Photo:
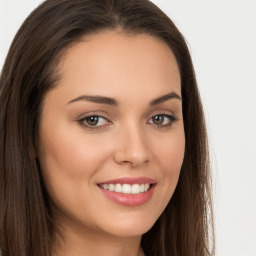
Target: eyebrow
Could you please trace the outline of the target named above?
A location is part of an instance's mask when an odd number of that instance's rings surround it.
[[[108,97],[102,96],[100,96],[82,95],[68,102],[68,104],[73,103],[79,101],[87,101],[100,104],[104,104],[114,106],[118,106],[118,102],[116,99]],[[171,99],[177,99],[182,100],[181,96],[174,92],[171,92],[171,93],[164,95],[151,101],[149,105],[152,106],[154,106],[164,102]]]
[[[155,99],[149,103],[151,104],[149,105],[153,106],[157,105],[171,99],[177,99],[182,100],[181,95],[180,97],[177,93],[173,92],[170,92],[172,93],[167,94]]]
[[[87,101],[96,103],[100,104],[104,104],[114,106],[118,106],[118,104],[117,100],[114,99],[109,97],[101,96],[95,96],[83,95],[81,96],[80,96],[68,102],[68,104],[79,101]]]

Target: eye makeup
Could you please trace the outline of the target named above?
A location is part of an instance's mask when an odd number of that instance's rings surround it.
[[[112,122],[106,118],[100,115],[95,114],[91,114],[82,118],[77,121],[81,126],[85,128],[94,130],[98,129],[102,129],[107,126],[112,124]],[[172,115],[159,113],[151,117],[146,123],[152,125],[156,128],[166,128],[171,126],[179,119],[174,115]]]

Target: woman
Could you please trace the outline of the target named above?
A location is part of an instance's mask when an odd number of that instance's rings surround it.
[[[41,4],[26,20],[18,32],[11,46],[1,74],[0,149],[0,245],[3,256],[32,255],[42,256],[49,255],[175,255],[204,256],[213,254],[213,236],[208,236],[212,230],[212,210],[210,193],[207,142],[203,112],[189,51],[181,34],[169,18],[153,4],[147,0],[48,0]]]

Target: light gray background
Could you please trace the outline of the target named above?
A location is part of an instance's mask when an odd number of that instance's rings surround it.
[[[216,0],[212,1],[202,0],[152,0],[171,17],[187,39],[191,52],[205,109],[209,132],[214,181],[214,198],[217,251],[217,256],[256,256],[256,152],[255,148],[256,140],[256,50],[256,0]],[[25,18],[41,1],[37,0],[0,0],[0,71],[10,44],[17,30]]]

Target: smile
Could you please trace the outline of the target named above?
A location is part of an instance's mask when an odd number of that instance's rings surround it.
[[[123,184],[117,183],[119,184],[100,184],[99,186],[105,190],[114,191],[119,193],[128,194],[138,194],[143,193],[149,190],[150,186],[150,184],[149,183],[143,184],[132,184],[134,185],[128,184]]]
[[[156,181],[150,178],[142,177],[135,178],[131,177],[127,177],[125,178],[118,179],[102,182],[97,184],[100,189],[107,198],[110,199],[116,203],[123,205],[130,206],[136,206],[141,205],[149,201],[152,197],[154,193],[156,185]]]

